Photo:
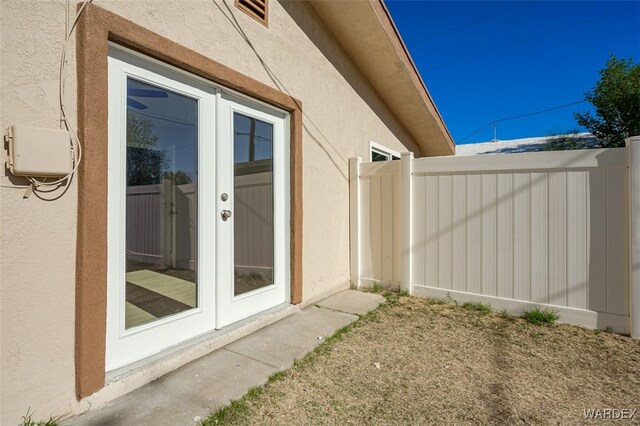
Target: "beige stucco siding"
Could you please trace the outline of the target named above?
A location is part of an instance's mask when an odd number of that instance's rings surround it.
[[[46,202],[34,196],[23,200],[24,189],[6,188],[15,185],[25,185],[24,180],[6,176],[9,172],[3,171],[0,181],[0,289],[0,424],[16,424],[29,407],[44,417],[51,411],[64,407],[74,394],[74,318],[76,190],[74,184],[65,195],[54,201]],[[0,125],[3,129],[13,123],[53,127],[59,126],[58,89],[58,68],[65,22],[65,8],[63,3],[35,3],[1,1],[0,21],[2,50],[1,73]],[[69,74],[69,92],[73,92],[75,74],[72,70]],[[70,105],[75,106],[75,97],[69,96]]]
[[[269,29],[234,8],[232,0],[226,5],[209,1],[125,1],[111,2],[96,0],[96,4],[249,76],[300,99],[303,105],[303,249],[303,301],[310,301],[326,293],[349,285],[349,253],[348,158],[357,155],[367,159],[370,139],[399,152],[417,147],[359,71],[304,4],[299,2],[270,2]],[[23,200],[23,190],[8,187],[25,183],[4,173],[0,178],[0,226],[2,241],[0,248],[0,325],[1,375],[0,379],[1,423],[14,424],[30,407],[44,417],[69,410],[74,400],[75,256],[77,191],[74,183],[66,193],[53,201],[43,201],[34,196]],[[65,1],[23,1],[3,0],[0,20],[2,45],[0,125],[4,128],[14,123],[50,127],[59,125],[58,72],[65,27]],[[72,48],[67,66],[65,103],[75,124],[75,62]],[[233,25],[237,23],[254,46],[255,53]],[[76,11],[73,0],[71,15]]]

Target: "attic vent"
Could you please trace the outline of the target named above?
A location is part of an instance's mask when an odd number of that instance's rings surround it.
[[[268,22],[268,0],[235,0],[235,5],[241,10],[246,13],[253,18],[267,26]]]

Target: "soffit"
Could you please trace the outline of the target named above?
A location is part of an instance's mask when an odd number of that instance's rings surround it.
[[[321,20],[373,86],[383,100],[419,146],[421,156],[451,155],[455,152],[454,143],[405,46],[382,0],[339,1],[341,0],[307,0]]]

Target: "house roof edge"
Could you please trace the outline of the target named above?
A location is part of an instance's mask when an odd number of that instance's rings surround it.
[[[420,156],[444,155],[452,155],[455,150],[455,143],[422,78],[383,0],[344,1],[306,0],[333,36],[368,80],[399,121],[420,147]]]

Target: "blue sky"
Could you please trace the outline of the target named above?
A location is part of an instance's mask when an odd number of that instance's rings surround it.
[[[585,92],[593,87],[610,54],[614,54],[619,58],[632,58],[636,64],[640,59],[640,1],[430,1],[386,0],[386,4],[426,84],[456,143],[485,142],[493,138],[492,125],[463,141],[463,139],[492,121],[547,109],[583,100]],[[579,128],[573,117],[573,112],[591,109],[588,102],[524,118],[497,123],[497,137],[502,140],[545,135]]]

